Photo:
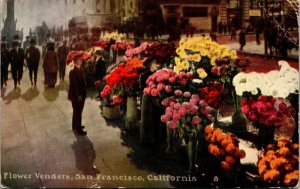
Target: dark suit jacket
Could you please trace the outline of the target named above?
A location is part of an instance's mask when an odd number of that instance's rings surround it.
[[[25,54],[23,49],[21,48],[18,49],[18,53],[17,50],[13,48],[13,50],[12,48],[10,52],[11,62],[10,60],[11,64],[11,70],[14,71],[23,67],[24,63]]]
[[[70,71],[69,76],[70,85],[68,95],[68,99],[74,102],[79,102],[79,98],[81,95],[82,100],[84,100],[86,96],[85,84],[84,75],[83,71],[78,68],[76,66]]]
[[[102,80],[103,78],[106,74],[106,68],[105,63],[103,59],[104,58],[99,58],[96,63],[95,68],[95,79],[98,80]]]
[[[29,68],[33,68],[38,66],[39,65],[40,57],[40,52],[38,48],[37,47],[29,46],[31,47],[27,48],[25,55],[27,63]]]

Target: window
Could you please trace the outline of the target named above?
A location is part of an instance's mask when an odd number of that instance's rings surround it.
[[[183,13],[184,17],[207,17],[208,15],[208,7],[183,7]]]
[[[263,5],[263,1],[261,0],[251,0],[250,3],[250,8],[253,9],[259,9],[260,8],[259,3],[262,7]]]
[[[228,5],[227,3],[228,8],[232,9],[241,8],[241,5],[240,0],[227,0]]]

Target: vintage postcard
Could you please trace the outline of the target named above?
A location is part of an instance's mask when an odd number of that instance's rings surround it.
[[[99,0],[0,0],[1,66],[1,188],[236,188],[298,187],[299,175],[299,1],[294,0]]]

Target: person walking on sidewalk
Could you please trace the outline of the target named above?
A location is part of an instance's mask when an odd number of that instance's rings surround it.
[[[239,34],[240,51],[241,50],[242,51],[244,46],[246,45],[246,36],[244,28],[243,30],[242,28]]]
[[[11,60],[10,61],[11,65],[11,69],[12,75],[14,82],[14,89],[17,89],[17,82],[20,86],[20,84],[23,74],[23,68],[25,56],[24,50],[20,47],[21,45],[19,41],[15,40],[14,40],[12,44],[13,47],[10,52],[10,56]]]
[[[8,74],[8,67],[10,59],[10,54],[7,46],[7,42],[6,41],[2,41],[1,44],[1,54],[0,52],[1,56],[1,90],[3,87],[3,85],[7,86]]]
[[[57,53],[58,53],[59,70],[59,77],[61,81],[64,81],[66,66],[66,61],[69,51],[69,47],[67,46],[67,42],[68,41],[64,40],[62,45],[58,47]]]
[[[70,85],[68,93],[68,98],[72,103],[73,112],[72,123],[72,130],[76,132],[81,135],[86,135],[87,133],[83,130],[84,126],[82,126],[82,114],[84,106],[86,95],[84,73],[81,68],[82,60],[82,55],[83,54],[79,53],[74,56],[73,60],[74,64],[74,68],[70,71],[69,76]]]
[[[58,65],[58,61],[57,52],[55,52],[54,43],[55,42],[48,42],[47,47],[47,51],[44,56],[43,66],[44,70],[44,81],[45,85],[47,85],[52,88],[54,88],[55,85],[57,80]]]
[[[36,42],[34,39],[31,39],[30,44],[31,42],[31,46],[28,48],[27,49],[25,53],[25,57],[27,62],[28,70],[29,68],[29,75],[31,83],[31,85],[33,85],[33,81],[32,76],[34,73],[34,86],[36,86],[37,80],[37,75],[40,58],[40,53],[39,49],[35,46]]]

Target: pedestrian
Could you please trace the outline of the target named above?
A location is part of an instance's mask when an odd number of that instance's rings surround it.
[[[76,132],[81,135],[85,135],[88,133],[84,131],[83,130],[84,126],[82,126],[82,114],[84,106],[86,95],[85,85],[84,74],[81,68],[82,60],[82,54],[78,53],[78,54],[74,56],[73,60],[74,64],[74,68],[70,71],[69,76],[70,85],[68,93],[68,98],[72,103],[73,112],[72,121],[72,130]]]
[[[68,41],[64,40],[62,45],[59,46],[57,52],[58,56],[59,68],[59,77],[61,81],[64,81],[66,66],[66,61],[69,51],[69,47],[67,46],[67,42]]]
[[[219,35],[220,33],[222,36],[223,30],[223,23],[220,21],[218,24]]]
[[[33,81],[32,76],[34,73],[34,86],[36,86],[37,80],[37,75],[40,59],[40,50],[34,45],[36,45],[36,41],[33,39],[31,39],[30,44],[31,42],[31,46],[30,47],[26,49],[25,56],[27,63],[27,64],[29,71],[29,75],[31,83],[31,85],[33,85]]]
[[[26,36],[26,39],[23,43],[23,49],[26,50],[30,45],[30,37],[28,36]]]
[[[242,51],[244,46],[246,45],[246,37],[245,30],[243,29],[241,29],[239,35],[240,50]]]
[[[211,30],[210,35],[211,40],[217,42],[217,35],[213,32]]]
[[[44,75],[44,84],[47,85],[52,88],[55,86],[57,80],[58,64],[58,59],[57,52],[55,52],[54,43],[55,42],[48,42],[47,46],[47,50],[45,53],[43,61]]]
[[[103,78],[105,77],[106,73],[106,68],[104,58],[102,56],[102,52],[101,50],[97,50],[95,53],[96,57],[95,64],[95,83],[96,89],[97,89],[99,93],[98,94],[95,98],[97,99],[101,97],[99,95],[102,90],[104,85],[103,84]]]
[[[256,27],[255,31],[256,37],[256,41],[257,45],[260,45],[261,44],[260,39],[260,29]]]
[[[13,47],[10,51],[10,59],[12,76],[14,81],[14,89],[17,89],[17,82],[20,86],[20,84],[23,74],[23,68],[25,56],[24,50],[20,47],[21,45],[21,44],[18,40],[14,40],[12,44],[12,48]]]
[[[231,40],[236,40],[236,31],[235,27],[231,27]]]
[[[8,68],[10,60],[10,55],[7,42],[6,41],[2,41],[1,44],[1,90],[3,87],[3,85],[7,86],[8,74]]]

